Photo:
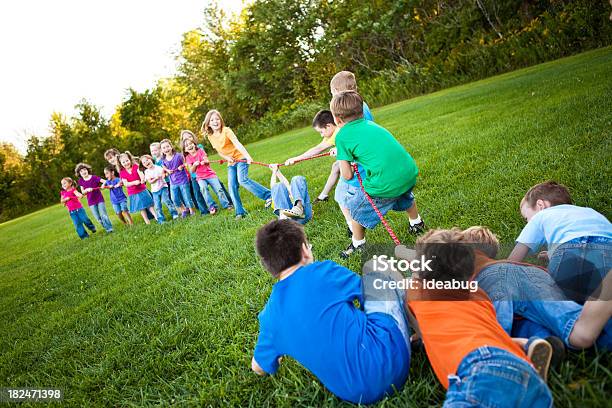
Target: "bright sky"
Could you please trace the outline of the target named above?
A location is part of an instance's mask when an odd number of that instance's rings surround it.
[[[50,116],[55,111],[70,115],[74,114],[74,106],[83,98],[101,107],[105,116],[109,117],[125,95],[125,90],[129,87],[142,91],[153,86],[158,79],[172,75],[177,67],[173,56],[179,50],[182,33],[200,26],[203,20],[203,11],[209,0],[109,0],[99,1],[75,0],[16,0],[0,1],[0,140],[12,142],[24,153],[28,135],[47,136]],[[220,0],[220,4],[228,12],[239,11],[242,6],[242,0]]]

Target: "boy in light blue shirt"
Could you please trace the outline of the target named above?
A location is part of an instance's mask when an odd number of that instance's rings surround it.
[[[605,216],[592,209],[573,205],[569,191],[566,187],[553,181],[548,181],[534,186],[527,192],[520,205],[520,210],[527,223],[516,241],[516,245],[509,257],[511,261],[521,261],[530,253],[536,253],[542,245],[546,245],[548,250],[539,256],[549,258],[549,272],[568,297],[579,302],[584,302],[590,296],[598,297],[596,291],[612,266],[610,259],[612,252],[612,225]]]
[[[296,360],[315,375],[327,389],[340,398],[354,403],[371,404],[402,387],[408,375],[410,358],[409,337],[400,294],[394,292],[388,300],[382,300],[363,288],[369,288],[357,274],[331,261],[314,262],[312,251],[301,224],[288,220],[275,220],[260,228],[256,237],[256,249],[264,267],[277,279],[266,305],[259,315],[260,332],[251,364],[252,370],[261,375],[277,373],[282,356],[287,355]]]

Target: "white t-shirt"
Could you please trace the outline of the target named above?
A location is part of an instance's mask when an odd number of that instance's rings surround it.
[[[155,165],[151,168],[145,170],[145,180],[149,182],[151,187],[151,192],[156,192],[167,186],[165,179],[163,178],[164,170],[161,166]],[[155,177],[160,177],[158,180],[152,183],[148,180]]]

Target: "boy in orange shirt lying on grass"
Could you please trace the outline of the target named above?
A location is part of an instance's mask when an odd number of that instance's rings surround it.
[[[552,394],[532,365],[532,360],[545,376],[549,364],[552,351],[549,343],[537,338],[513,340],[498,324],[492,302],[480,288],[475,291],[456,289],[426,289],[424,283],[447,282],[467,283],[472,275],[474,266],[474,254],[470,245],[463,242],[462,233],[458,230],[431,230],[417,240],[416,255],[431,261],[429,271],[421,271],[415,285],[407,291],[407,303],[413,325],[422,338],[428,358],[437,377],[447,391],[444,407],[480,405],[502,407],[552,407]],[[523,352],[523,347],[527,349],[529,357]]]

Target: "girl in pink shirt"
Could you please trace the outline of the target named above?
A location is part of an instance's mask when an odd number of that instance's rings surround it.
[[[92,233],[96,233],[96,228],[88,217],[79,200],[83,197],[83,194],[79,193],[75,186],[77,185],[71,177],[66,177],[61,180],[62,189],[60,193],[60,202],[67,207],[70,216],[76,229],[78,236],[82,239],[88,238],[89,236],[84,226],[86,226]]]
[[[147,213],[147,209],[157,219],[155,213],[153,200],[149,191],[146,187],[146,181],[143,173],[135,162],[131,153],[127,152],[120,154],[118,160],[122,167],[120,171],[120,177],[124,186],[126,186],[129,199],[129,207],[130,213],[140,212],[146,224],[150,224],[150,220]]]
[[[193,139],[189,138],[185,138],[182,143],[182,149],[190,172],[195,173],[197,182],[210,213],[214,215],[217,211],[217,206],[208,190],[209,184],[216,194],[223,208],[227,209],[230,205],[229,201],[215,172],[210,166],[208,156],[202,148],[197,147]]]

